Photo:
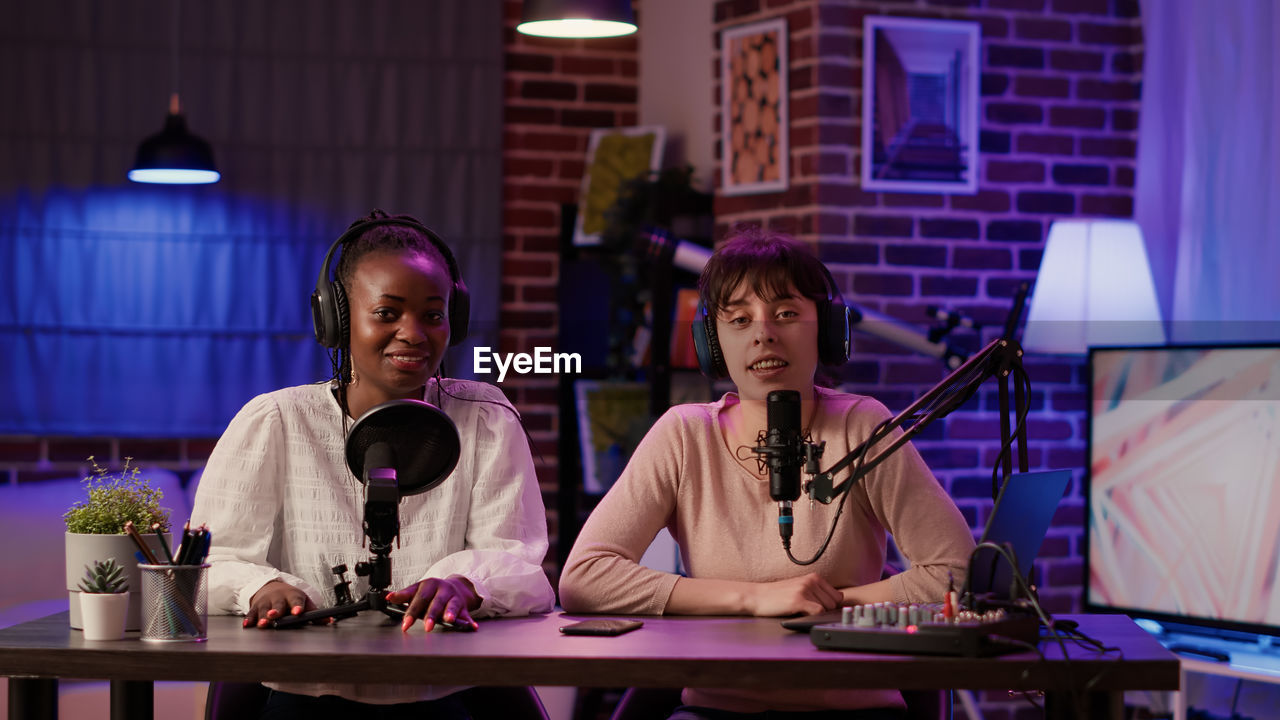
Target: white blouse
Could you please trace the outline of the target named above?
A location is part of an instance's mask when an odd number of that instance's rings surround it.
[[[335,605],[333,565],[346,564],[350,569],[371,557],[363,537],[363,486],[346,467],[343,417],[329,382],[283,389],[253,398],[232,420],[209,458],[196,494],[191,525],[207,524],[212,535],[209,603],[211,613],[245,614],[253,595],[268,582],[278,578],[304,591],[319,609]],[[426,578],[458,574],[468,578],[483,601],[473,618],[551,611],[555,595],[540,564],[548,548],[545,511],[526,439],[514,410],[495,386],[470,381],[445,379],[439,389],[434,379],[428,383],[424,399],[441,408],[457,425],[462,450],[455,469],[444,482],[425,493],[404,497],[399,505],[401,537],[390,556],[394,575],[389,590],[397,590]],[[460,688],[435,686],[266,683],[282,691],[310,695],[332,694],[363,702],[396,703],[440,698]],[[369,582],[350,573],[353,597],[363,597]]]

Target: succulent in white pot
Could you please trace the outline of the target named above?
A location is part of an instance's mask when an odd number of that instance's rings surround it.
[[[85,574],[79,583],[81,616],[85,640],[121,640],[125,634],[126,617],[129,604],[128,585],[124,570],[112,557],[105,560],[98,560],[85,567]]]

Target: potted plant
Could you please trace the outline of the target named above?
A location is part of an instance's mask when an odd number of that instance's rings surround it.
[[[97,464],[92,455],[88,459],[94,469],[84,480],[87,493],[86,499],[73,505],[64,515],[66,526],[66,578],[70,599],[70,623],[72,628],[82,628],[81,591],[77,585],[83,569],[97,561],[113,559],[122,569],[131,598],[126,617],[126,630],[140,630],[140,598],[141,578],[135,557],[138,547],[125,531],[125,523],[131,520],[144,535],[146,542],[158,558],[163,552],[159,537],[149,530],[158,523],[163,534],[169,531],[168,511],[159,505],[164,494],[141,477],[140,470],[127,456],[121,471],[113,472]]]
[[[112,557],[104,561],[98,560],[85,567],[85,573],[79,584],[81,613],[85,640],[118,640],[124,638],[127,612],[129,605],[128,584],[123,568]]]

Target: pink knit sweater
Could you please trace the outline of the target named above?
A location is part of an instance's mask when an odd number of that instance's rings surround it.
[[[637,563],[661,527],[668,527],[679,546],[683,565],[688,576],[765,583],[816,571],[837,588],[863,585],[879,580],[886,557],[887,530],[912,566],[890,579],[894,602],[938,601],[945,592],[950,571],[959,585],[974,540],[964,518],[909,443],[853,487],[835,535],[821,560],[806,568],[789,562],[778,538],[776,505],[768,496],[768,476],[754,475],[739,465],[719,429],[718,414],[739,401],[736,393],[727,393],[719,402],[676,406],[659,419],[640,444],[624,472],[590,516],[570,553],[559,587],[562,607],[571,612],[662,614],[678,576],[644,567]],[[897,691],[745,691],[686,689],[684,702],[742,712],[901,706]],[[823,468],[836,463],[891,414],[872,398],[817,388],[819,402],[811,433],[815,441],[826,441]],[[838,503],[811,506],[804,496],[794,506],[795,531],[791,549],[797,558],[809,558],[824,540]]]

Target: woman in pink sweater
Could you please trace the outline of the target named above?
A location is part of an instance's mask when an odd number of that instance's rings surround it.
[[[952,575],[960,582],[974,541],[964,518],[909,443],[852,487],[830,544],[817,562],[804,567],[790,562],[779,539],[776,505],[769,496],[769,482],[750,450],[766,424],[766,395],[776,389],[800,392],[803,433],[826,445],[824,467],[831,465],[868,437],[891,413],[876,400],[814,386],[818,363],[840,364],[848,357],[842,301],[827,271],[802,243],[753,229],[737,232],[711,258],[698,281],[712,374],[731,377],[737,389],[713,403],[676,406],[659,419],[640,444],[623,473],[587,521],[570,554],[559,585],[561,604],[569,612],[782,616],[815,613],[848,604],[941,601]],[[716,720],[772,710],[767,718],[842,718],[864,720],[902,717],[903,700],[897,691],[855,690],[723,690],[690,688],[673,720]],[[813,506],[803,499],[795,505],[792,551],[798,559],[812,557],[825,540],[840,502]],[[679,546],[686,577],[653,570],[638,564],[645,550],[661,528],[668,528]],[[912,567],[881,580],[889,533]]]

